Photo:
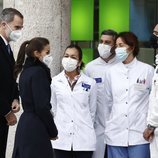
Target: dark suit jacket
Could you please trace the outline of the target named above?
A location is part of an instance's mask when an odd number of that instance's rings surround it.
[[[8,50],[2,38],[0,36],[0,117],[2,117],[6,115],[11,109],[11,104],[14,99],[18,99],[19,94],[18,93],[18,88],[16,82],[16,81],[13,76],[13,71],[15,62],[12,51],[9,55]]]

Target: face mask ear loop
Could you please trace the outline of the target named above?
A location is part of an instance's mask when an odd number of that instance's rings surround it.
[[[11,31],[13,31],[11,28],[7,23],[7,22],[0,17],[1,20],[5,22],[7,26],[10,30]]]
[[[13,31],[10,26],[6,23],[7,27],[9,28],[11,32]]]
[[[4,21],[6,24],[6,22],[3,18],[2,20],[2,16],[1,18],[0,16],[1,22]]]

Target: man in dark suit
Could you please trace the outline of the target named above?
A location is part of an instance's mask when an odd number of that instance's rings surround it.
[[[0,14],[0,158],[5,158],[5,154],[7,141],[8,133],[8,127],[16,124],[17,120],[15,115],[14,113],[18,112],[20,108],[19,103],[19,99],[18,88],[15,80],[13,74],[15,61],[14,59],[12,50],[11,50],[9,45],[8,45],[10,41],[15,41],[19,38],[21,34],[21,30],[23,26],[23,15],[17,10],[13,8],[4,8]]]

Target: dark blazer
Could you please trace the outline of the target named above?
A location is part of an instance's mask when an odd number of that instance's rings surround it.
[[[50,71],[48,67],[43,63],[38,60],[36,60],[33,58],[27,58],[22,72],[19,79],[19,86],[20,94],[22,102],[22,106],[24,111],[20,118],[17,129],[16,133],[14,149],[12,158],[24,158],[22,157],[29,158],[45,158],[43,157],[49,158],[53,158],[52,148],[50,138],[53,138],[57,136],[57,131],[56,127],[54,123],[53,117],[50,111],[51,107],[50,101],[51,93],[50,85],[51,83]]]
[[[15,79],[13,77],[13,71],[15,62],[12,51],[10,54],[9,54],[6,46],[2,38],[0,36],[0,117],[1,117],[7,114],[11,109],[11,104],[14,99],[18,99],[18,88]]]

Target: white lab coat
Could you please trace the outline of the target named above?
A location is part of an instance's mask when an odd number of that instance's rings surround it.
[[[147,64],[140,62],[135,57],[132,62],[128,64],[124,64],[121,62],[112,66],[106,74],[105,91],[105,98],[111,112],[108,120],[106,121],[105,138],[108,145],[119,146],[137,145],[149,143],[143,138],[143,131],[145,130],[149,99],[149,95],[151,88],[154,69],[153,67]]]
[[[151,158],[156,158],[158,157],[158,65],[155,70],[153,79],[152,84],[152,88],[150,96],[149,104],[149,108],[147,120],[147,124],[149,124],[155,127],[157,127],[155,130],[154,134],[155,134],[154,138],[150,145],[151,154]]]
[[[75,86],[74,87],[73,91],[72,92],[64,72],[63,70],[59,75],[55,76],[52,80],[51,88],[52,92],[51,105],[52,103],[52,110],[54,114],[54,119],[57,126],[59,139],[55,140],[57,141],[52,141],[53,148],[62,150],[66,150],[70,151],[72,147],[74,151],[93,151],[95,150],[96,142],[96,137],[94,129],[94,120],[96,109],[96,86],[95,81],[82,73]]]
[[[108,111],[104,110],[104,108],[106,105],[106,103],[104,97],[104,82],[106,70],[108,69],[108,67],[114,64],[115,64],[115,59],[110,60],[107,64],[102,58],[98,57],[98,58],[92,61],[86,65],[85,70],[85,74],[92,78],[93,78],[96,80],[97,88],[97,107],[95,121],[95,129],[97,141],[96,146],[96,150],[93,154],[93,158],[104,158],[105,148],[104,140],[105,122],[105,118],[108,114],[107,115]]]

